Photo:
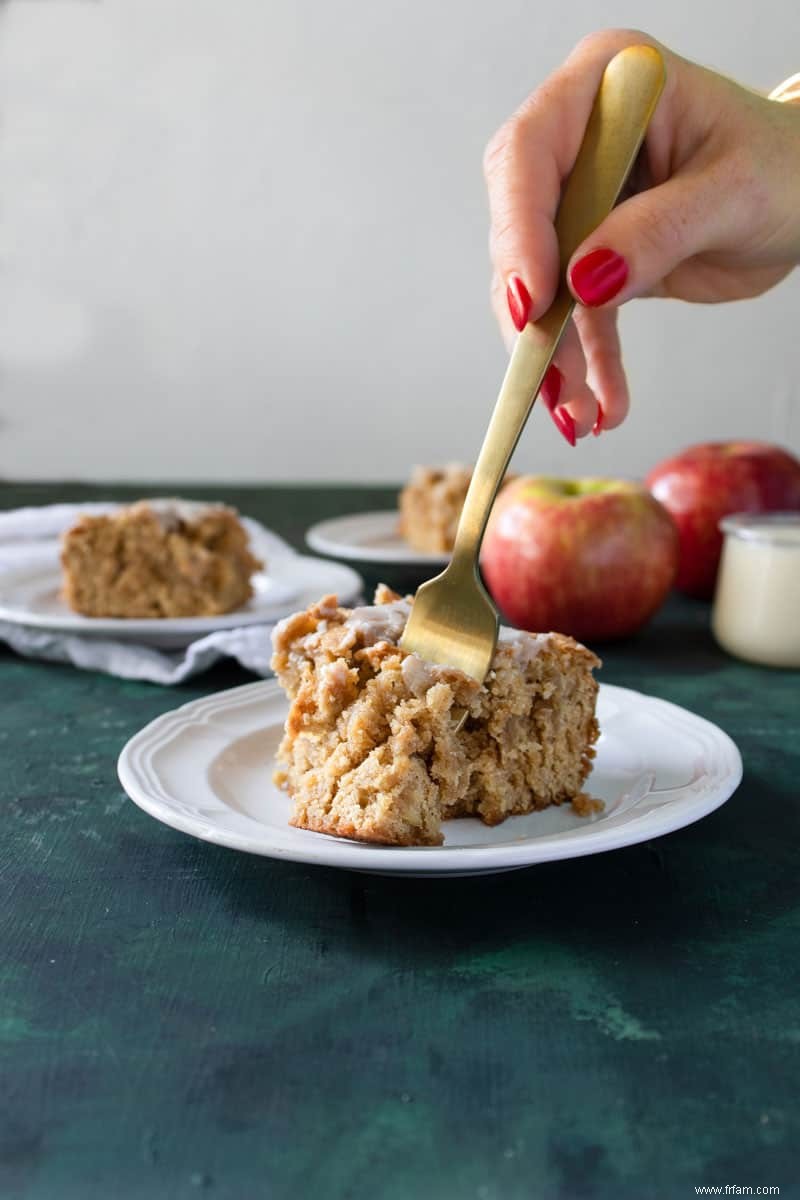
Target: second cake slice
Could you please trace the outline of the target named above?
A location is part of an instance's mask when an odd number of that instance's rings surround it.
[[[105,515],[83,517],[63,536],[61,556],[65,599],[71,608],[85,616],[123,618],[164,618],[210,616],[229,612],[245,604],[253,594],[251,576],[264,565],[250,553],[247,533],[236,512],[228,506],[172,499],[144,500]]]

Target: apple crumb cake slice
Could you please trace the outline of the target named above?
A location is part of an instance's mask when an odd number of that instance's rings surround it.
[[[491,671],[482,685],[456,669],[426,663],[398,646],[411,604],[381,585],[372,605],[349,610],[338,606],[335,595],[281,622],[274,631],[272,665],[291,702],[275,779],[294,799],[291,825],[345,838],[396,845],[436,845],[442,842],[442,820],[473,815],[492,826],[510,816],[581,798],[581,787],[590,770],[598,728],[594,714],[597,688],[592,672],[601,662],[588,650],[567,636],[502,629]],[[453,709],[466,708],[469,716],[456,732]]]
[[[235,510],[225,505],[173,499],[146,499],[105,515],[83,516],[62,537],[63,596],[72,609],[87,616],[122,618],[167,618],[220,615],[244,605],[252,596],[251,576],[264,565],[250,553],[248,535]]]
[[[401,492],[399,498],[401,536],[415,549],[427,553],[448,553],[452,551],[458,524],[472,475],[472,468],[456,463],[451,463],[440,467],[420,466],[415,467],[408,482]]]

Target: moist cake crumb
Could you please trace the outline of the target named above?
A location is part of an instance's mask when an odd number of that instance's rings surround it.
[[[62,538],[63,597],[72,609],[89,617],[156,618],[220,615],[241,607],[252,595],[251,576],[264,565],[250,553],[247,533],[235,510],[226,506],[170,499],[141,501],[106,515],[82,517]]]
[[[598,686],[591,672],[601,663],[589,650],[564,635],[501,630],[492,668],[483,685],[458,670],[422,661],[399,646],[411,604],[381,585],[372,607],[340,608],[333,596],[280,622],[273,634],[273,667],[291,702],[274,778],[294,799],[291,825],[356,840],[397,845],[441,845],[443,819],[473,816],[492,826],[511,816],[581,799],[581,787],[590,771],[598,729],[594,711]],[[465,708],[468,718],[458,732],[452,711]]]
[[[571,804],[572,810],[580,817],[589,817],[598,814],[603,811],[605,806],[603,801],[586,793],[582,792],[572,799]]]

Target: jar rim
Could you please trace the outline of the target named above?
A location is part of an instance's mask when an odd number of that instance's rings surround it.
[[[772,542],[778,544],[800,544],[800,511],[775,511],[763,513],[738,513],[730,514],[721,519],[718,527],[723,534],[747,540]]]

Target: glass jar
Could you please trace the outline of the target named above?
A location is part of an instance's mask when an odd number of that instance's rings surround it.
[[[781,667],[800,667],[800,513],[768,513],[764,514],[739,514],[726,517],[720,523],[724,541],[712,612],[712,630],[719,644],[732,655],[757,663]]]

